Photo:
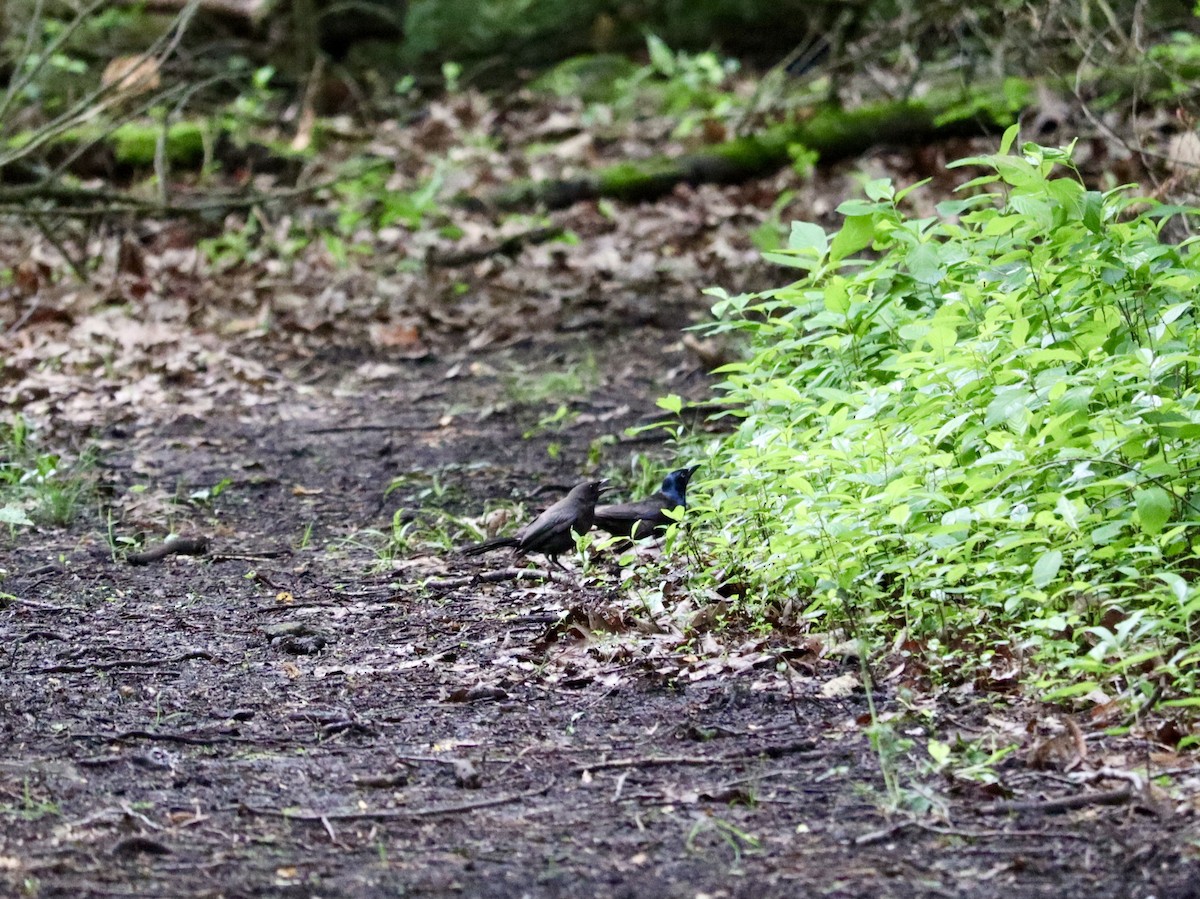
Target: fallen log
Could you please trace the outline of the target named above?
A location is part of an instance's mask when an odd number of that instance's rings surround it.
[[[968,95],[959,90],[932,92],[923,98],[876,103],[848,111],[824,106],[802,120],[778,124],[758,134],[739,137],[690,154],[619,164],[577,178],[512,184],[483,199],[461,198],[465,203],[481,203],[490,209],[511,210],[542,206],[550,209],[563,208],[579,201],[604,197],[629,202],[642,202],[665,194],[679,184],[736,183],[771,173],[788,164],[800,148],[815,152],[823,164],[858,154],[877,144],[921,144],[958,136],[998,133],[1013,123],[1035,95],[1035,86],[1021,79],[1012,78],[996,84],[975,87]]]

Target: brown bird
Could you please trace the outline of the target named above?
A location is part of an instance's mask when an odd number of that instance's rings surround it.
[[[545,554],[552,564],[562,567],[556,557],[574,547],[577,534],[581,535],[590,530],[593,524],[596,503],[604,490],[608,489],[603,480],[579,482],[566,496],[548,508],[534,520],[509,537],[498,537],[461,549],[462,554],[470,556],[485,553],[499,548],[510,547],[523,554],[533,552]]]
[[[686,491],[689,480],[699,465],[672,471],[665,477],[660,490],[642,500],[629,503],[599,506],[595,509],[594,518],[595,526],[615,536],[637,538],[662,534],[673,521],[665,513],[678,507],[686,507]]]

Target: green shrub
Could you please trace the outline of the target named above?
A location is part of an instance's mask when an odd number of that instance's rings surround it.
[[[1095,690],[1188,699],[1196,684],[1200,598],[1191,583],[1197,567],[1200,336],[1195,325],[1200,262],[1190,241],[1176,247],[1160,241],[1160,226],[1173,212],[1114,190],[1102,193],[1083,187],[1067,153],[1031,145],[1010,156],[1011,128],[998,155],[960,161],[990,170],[929,218],[909,218],[899,208],[905,193],[883,179],[866,184],[866,199],[842,203],[843,228],[831,236],[815,224],[793,223],[788,249],[765,255],[806,272],[797,283],[761,294],[717,297],[715,331],[746,331],[752,340],[753,358],[724,368],[721,389],[737,408],[741,426],[718,450],[724,478],[707,482],[712,494],[702,514],[713,533],[714,569],[752,611],[798,601],[812,625],[899,647],[944,679],[970,678],[989,662],[1019,668],[1058,697]]]

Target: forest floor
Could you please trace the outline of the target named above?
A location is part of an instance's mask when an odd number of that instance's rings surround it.
[[[671,467],[670,449],[626,428],[655,420],[658,396],[709,397],[708,358],[681,340],[680,328],[705,318],[707,285],[739,289],[777,283],[745,238],[783,189],[796,190],[796,217],[823,217],[854,189],[849,167],[798,187],[789,174],[749,187],[687,189],[611,220],[587,203],[561,219],[580,241],[484,260],[457,274],[399,266],[394,255],[341,268],[303,260],[284,272],[260,259],[197,276],[194,246],[168,226],[143,237],[141,263],[113,261],[106,283],[72,287],[39,261],[6,322],[4,399],[38,425],[55,450],[94,458],[97,500],[67,528],[14,529],[2,548],[4,602],[0,602],[0,895],[48,897],[298,896],[604,896],[1199,897],[1194,763],[1138,729],[1114,738],[1097,725],[1062,748],[1036,738],[1044,710],[1016,691],[957,689],[921,694],[882,670],[868,698],[855,653],[799,631],[766,634],[735,618],[717,622],[702,599],[682,595],[668,565],[662,584],[642,584],[608,551],[569,561],[573,575],[540,576],[501,554],[466,561],[451,551],[465,520],[518,497],[529,515],[585,473],[625,468],[640,453]],[[920,748],[931,739],[1021,745],[977,782],[939,770]],[[157,544],[169,532],[206,538],[206,553],[130,565],[124,551]],[[911,744],[871,744],[872,716]],[[1148,765],[1162,777],[1150,788],[1133,771]]]

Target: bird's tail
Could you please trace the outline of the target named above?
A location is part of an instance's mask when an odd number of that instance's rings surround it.
[[[508,547],[516,547],[520,545],[519,541],[514,537],[496,537],[482,542],[464,547],[458,551],[465,556],[472,556],[482,554],[499,548]]]

